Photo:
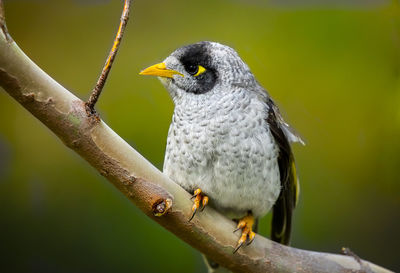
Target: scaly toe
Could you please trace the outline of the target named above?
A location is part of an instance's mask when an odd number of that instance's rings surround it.
[[[252,231],[248,234],[248,241],[246,245],[249,245],[254,241],[255,237],[256,234]]]
[[[235,231],[242,229],[244,229],[244,228],[247,224],[245,220],[244,220],[246,218],[244,218],[241,220],[240,220],[237,226],[237,229]]]
[[[203,196],[202,203],[202,207],[201,211],[203,211],[208,203],[209,199],[207,196]]]

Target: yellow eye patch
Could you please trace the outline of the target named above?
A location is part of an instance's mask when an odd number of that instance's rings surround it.
[[[199,65],[198,66],[198,70],[196,74],[194,75],[195,77],[200,75],[206,71],[206,70],[203,66]]]

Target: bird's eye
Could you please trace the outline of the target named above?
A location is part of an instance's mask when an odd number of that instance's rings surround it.
[[[195,64],[191,64],[186,66],[185,67],[186,70],[189,74],[194,75],[198,72],[198,66],[194,65]]]
[[[185,67],[186,71],[190,74],[194,76],[198,76],[206,71],[206,70],[203,66],[199,65],[189,65]]]

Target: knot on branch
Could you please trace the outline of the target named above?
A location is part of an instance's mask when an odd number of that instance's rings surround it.
[[[167,199],[163,199],[156,201],[153,205],[153,209],[152,209],[154,216],[159,217],[165,214],[172,206],[172,200],[168,198]]]

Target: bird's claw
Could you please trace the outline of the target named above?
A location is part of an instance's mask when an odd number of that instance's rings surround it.
[[[242,229],[242,233],[240,239],[239,239],[236,247],[232,253],[236,253],[244,244],[248,245],[252,243],[255,237],[255,233],[252,230],[252,229],[254,222],[254,217],[250,214],[240,220],[237,226],[237,227],[238,228],[233,231],[235,232]]]
[[[235,253],[242,247],[243,243],[243,241],[241,244],[240,242],[234,250],[233,253]]]
[[[194,211],[192,207],[193,212],[191,216],[188,221],[190,222],[194,217],[197,211],[197,208],[194,208]]]
[[[200,188],[199,190],[199,188],[195,190],[193,195],[191,198],[191,199],[195,198],[194,203],[192,207],[192,212],[193,212],[190,218],[189,217],[189,222],[193,219],[197,211],[199,210],[201,204],[201,210],[202,212],[208,203],[209,199],[207,196],[206,197]]]

